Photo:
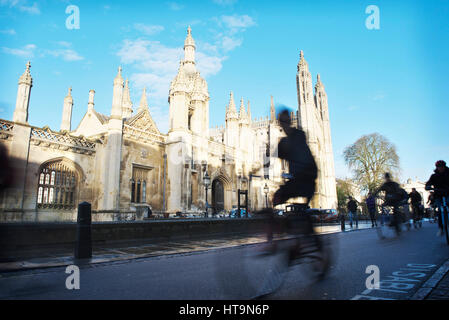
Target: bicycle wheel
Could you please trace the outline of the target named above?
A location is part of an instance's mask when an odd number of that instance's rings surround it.
[[[233,241],[236,245],[216,253],[216,263],[217,281],[224,299],[256,299],[267,296],[277,291],[282,285],[288,270],[288,256],[285,247],[285,241],[281,240],[285,235],[275,228],[272,241],[267,241],[267,227],[274,222],[267,218],[255,219],[249,226],[246,235],[237,235]]]
[[[333,264],[334,258],[333,254],[335,253],[331,244],[329,237],[321,235],[321,236],[316,235],[307,239],[304,246],[298,252],[299,256],[290,264],[297,265],[301,265],[308,280],[314,282],[324,279],[328,273],[332,264]]]
[[[393,220],[393,216],[389,214],[388,215],[384,215],[382,224],[381,222],[377,228],[377,232],[378,236],[381,240],[387,239],[391,239],[397,236],[396,235],[396,234],[393,226],[389,225],[392,224]]]

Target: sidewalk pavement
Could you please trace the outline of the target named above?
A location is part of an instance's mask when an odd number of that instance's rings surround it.
[[[449,272],[447,272],[441,280],[425,299],[428,300],[449,300]]]
[[[58,248],[57,251],[50,248],[45,249],[38,258],[19,258],[14,261],[8,262],[0,262],[0,277],[2,272],[16,272],[35,269],[69,266],[73,264],[80,265],[84,265],[113,262],[166,255],[190,253],[230,247],[260,243],[266,241],[265,234],[249,236],[236,235],[224,236],[219,239],[191,239],[175,241],[154,243],[155,242],[142,241],[134,243],[123,243],[115,245],[103,246],[93,246],[91,259],[76,260],[74,257],[74,250]],[[317,233],[326,234],[341,232],[341,225],[322,225],[318,224],[314,227]],[[367,223],[359,223],[358,229],[357,227],[350,228],[348,223],[344,232],[356,231],[371,228],[371,225]]]
[[[421,287],[410,299],[413,300],[449,300],[449,258]]]

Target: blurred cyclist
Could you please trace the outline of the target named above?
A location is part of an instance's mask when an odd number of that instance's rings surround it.
[[[436,168],[430,178],[425,185],[425,189],[429,190],[434,186],[434,202],[437,209],[438,207],[438,222],[439,228],[438,235],[442,235],[443,225],[442,227],[441,211],[442,197],[445,196],[447,197],[449,194],[449,169],[446,165],[446,161],[440,160],[435,163]]]
[[[286,203],[290,198],[302,197],[306,199],[306,203],[303,204],[305,210],[306,209],[315,192],[315,183],[318,171],[316,163],[310,149],[307,144],[304,131],[291,126],[291,119],[289,109],[283,109],[279,114],[278,118],[281,126],[287,136],[282,138],[278,145],[278,158],[288,161],[289,167],[289,180],[276,191],[273,197],[273,208],[277,205]],[[310,235],[314,233],[313,226],[308,214],[301,216],[307,220],[296,220],[300,225],[301,232]],[[267,233],[268,242],[272,240],[272,231],[274,220],[272,219],[270,224],[270,228]],[[273,245],[270,249],[274,249]]]
[[[412,190],[409,196],[412,208],[413,216],[413,221],[415,228],[417,227],[417,223],[421,220],[421,203],[422,199],[421,195],[417,192],[416,188],[412,188]]]
[[[315,161],[310,149],[307,144],[304,131],[295,128],[291,126],[291,119],[288,109],[283,109],[279,115],[279,121],[282,128],[287,136],[281,139],[278,145],[278,158],[286,160],[289,164],[289,173],[290,179],[275,192],[273,199],[273,206],[285,203],[290,198],[302,197],[306,198],[306,205],[308,205],[315,192],[315,184],[318,169]]]
[[[389,206],[393,207],[393,220],[390,225],[395,227],[397,233],[400,234],[400,223],[401,219],[400,214],[399,207],[404,199],[404,195],[402,193],[402,189],[399,184],[393,181],[391,177],[390,173],[385,173],[385,182],[375,193],[375,197],[379,192],[384,191],[385,193],[385,197],[384,206]]]

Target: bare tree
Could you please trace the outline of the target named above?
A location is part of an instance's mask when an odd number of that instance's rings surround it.
[[[383,136],[377,133],[372,133],[374,134],[365,135],[360,138],[353,144],[347,147],[344,151],[344,158],[346,163],[353,172],[354,174],[354,180],[364,191],[373,192],[382,184],[385,171],[394,175],[399,173],[399,158],[396,151],[396,147]]]

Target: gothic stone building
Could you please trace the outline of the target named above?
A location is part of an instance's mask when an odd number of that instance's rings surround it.
[[[0,120],[0,143],[6,150],[12,166],[13,183],[0,194],[0,221],[59,221],[76,220],[77,204],[84,201],[91,202],[94,220],[142,219],[149,208],[155,213],[204,212],[207,191],[208,202],[218,211],[231,209],[237,205],[238,190],[247,190],[250,210],[262,209],[283,181],[282,174],[289,171],[287,165],[276,157],[277,144],[283,134],[275,116],[274,103],[271,97],[270,117],[252,120],[249,100],[246,107],[242,98],[238,112],[232,92],[226,110],[224,127],[209,128],[209,95],[207,83],[197,69],[195,59],[196,46],[189,26],[184,46],[184,59],[180,61],[179,71],[171,83],[168,95],[169,107],[169,130],[167,134],[161,133],[152,119],[145,90],[135,112],[130,97],[128,81],[124,82],[121,67],[113,83],[113,97],[110,115],[99,114],[95,109],[94,99],[95,91],[90,90],[87,110],[78,127],[73,131],[71,124],[73,101],[70,88],[64,100],[62,120],[60,131],[35,127],[28,123],[30,94],[33,83],[29,63],[19,80],[16,106],[12,121]],[[319,172],[316,195],[312,201],[312,207],[336,208],[336,191],[327,97],[319,76],[313,94],[311,73],[301,51],[297,72],[298,113],[292,113],[295,124],[306,131],[308,142],[317,161]],[[206,174],[210,177],[210,187],[206,190],[203,180]]]

